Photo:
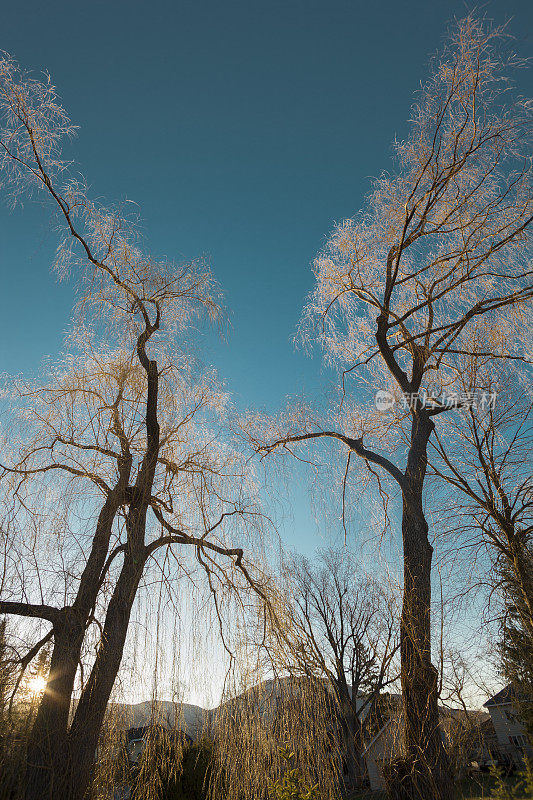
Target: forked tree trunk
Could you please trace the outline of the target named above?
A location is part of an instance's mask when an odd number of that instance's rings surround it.
[[[434,426],[429,416],[420,411],[413,416],[411,443],[405,475],[402,527],[404,562],[404,590],[400,632],[401,652],[401,678],[403,702],[405,761],[396,774],[398,796],[420,800],[450,800],[454,795],[450,765],[439,727],[437,672],[431,661],[431,570],[433,549],[428,539],[428,526],[423,509],[423,486],[427,462],[427,444]],[[392,783],[395,778],[393,768]]]
[[[73,687],[80,656],[85,627],[83,623],[71,608],[67,608],[60,612],[54,628],[54,645],[50,667],[50,675],[46,690],[41,700],[28,742],[25,793],[26,800],[46,800],[50,797],[63,797],[71,767],[68,744],[68,723]]]
[[[25,800],[85,800],[92,780],[99,737],[108,702],[121,663],[131,612],[145,563],[144,544],[136,550],[126,552],[121,571],[108,606],[100,647],[88,681],[82,693],[69,729],[69,718],[74,681],[79,662],[85,628],[72,608],[64,609],[58,622],[47,690],[40,704],[29,742],[25,794]],[[143,525],[147,513],[141,513]]]
[[[93,778],[96,752],[107,706],[121,663],[132,609],[144,569],[146,558],[144,539],[147,509],[144,505],[140,508],[131,508],[128,516],[135,529],[131,538],[131,545],[125,553],[123,565],[107,610],[100,647],[88,681],[82,692],[70,729],[68,740],[70,757],[76,766],[75,773],[70,773],[68,785],[61,800],[84,800]]]
[[[147,510],[150,502],[159,448],[159,424],[157,418],[158,378],[157,362],[148,360],[144,348],[148,339],[157,327],[138,336],[137,349],[139,358],[148,375],[146,411],[147,448],[132,491],[128,492],[130,501],[126,519],[127,541],[122,568],[108,606],[99,650],[88,680],[82,692],[69,731],[68,720],[74,682],[87,622],[100,588],[99,580],[107,554],[111,529],[118,507],[122,504],[131,469],[131,458],[124,458],[121,465],[119,482],[113,492],[109,494],[100,514],[92,550],[82,577],[75,605],[59,613],[68,612],[67,620],[80,620],[74,637],[67,637],[68,626],[61,625],[55,638],[51,672],[54,681],[49,680],[45,696],[49,696],[39,709],[41,718],[32,733],[31,763],[27,777],[25,800],[85,800],[93,777],[97,746],[107,706],[121,663],[131,612],[148,553],[145,544]],[[60,690],[59,696],[64,702],[58,703],[51,684],[55,681]],[[55,660],[61,656],[63,668],[56,670]]]
[[[28,772],[26,786],[25,800],[85,800],[94,774],[95,758],[100,733],[110,695],[121,664],[131,613],[139,582],[143,574],[144,559],[128,554],[126,558],[108,607],[100,648],[88,681],[81,696],[69,731],[68,720],[73,683],[79,660],[79,647],[77,657],[65,658],[68,668],[61,671],[63,682],[69,681],[70,692],[66,686],[63,694],[64,702],[59,702],[59,695],[50,693],[54,700],[39,708],[43,724],[33,726],[28,757]],[[60,681],[56,680],[53,685],[57,688]],[[59,651],[56,643],[54,653]],[[75,653],[72,646],[69,653]]]
[[[53,625],[53,637],[54,643],[46,689],[41,698],[28,743],[25,789],[25,800],[46,800],[57,797],[63,798],[71,779],[72,760],[70,751],[68,730],[73,688],[88,620],[99,589],[98,579],[106,559],[113,521],[120,503],[121,491],[129,476],[129,468],[127,464],[115,488],[108,496],[100,512],[91,549],[74,604],[59,611]]]

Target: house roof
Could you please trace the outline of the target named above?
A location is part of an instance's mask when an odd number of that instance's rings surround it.
[[[439,717],[442,719],[451,718],[467,722],[470,724],[481,725],[490,720],[490,715],[486,712],[474,709],[467,709],[445,706],[439,706]]]
[[[484,707],[488,708],[492,706],[507,704],[511,703],[516,697],[515,692],[511,684],[509,684],[492,697],[486,702],[484,703]]]

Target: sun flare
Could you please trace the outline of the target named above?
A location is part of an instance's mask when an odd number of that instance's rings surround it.
[[[43,693],[46,687],[46,679],[42,676],[36,676],[28,682],[28,687],[30,692],[34,695],[38,695]]]

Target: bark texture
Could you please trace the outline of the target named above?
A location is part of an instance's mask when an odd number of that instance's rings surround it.
[[[453,797],[453,782],[448,758],[440,731],[438,706],[437,671],[431,661],[431,573],[433,549],[428,539],[428,527],[423,508],[423,487],[427,464],[427,444],[434,426],[428,415],[420,410],[413,415],[410,450],[408,456],[403,497],[402,533],[404,557],[404,591],[400,633],[401,647],[401,676],[404,722],[405,763],[409,765],[408,771],[402,767],[403,775],[396,774],[397,781],[404,787],[406,798],[445,800]]]

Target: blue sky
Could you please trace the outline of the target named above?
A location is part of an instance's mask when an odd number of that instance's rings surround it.
[[[1,46],[29,69],[48,69],[79,132],[71,152],[96,195],[111,201],[125,197],[138,202],[151,252],[187,259],[206,254],[223,288],[233,315],[229,343],[209,342],[207,359],[217,366],[240,405],[276,410],[289,394],[320,391],[329,379],[319,360],[296,351],[291,342],[303,302],[313,283],[309,264],[336,220],[353,214],[361,207],[372,176],[389,165],[392,138],[405,135],[412,94],[426,74],[428,57],[439,46],[448,21],[467,12],[463,2],[325,0],[160,2],[21,2],[3,6]],[[36,372],[43,357],[59,351],[73,303],[74,283],[57,284],[49,269],[57,239],[48,229],[46,211],[29,202],[23,209],[0,208],[0,262],[2,273],[0,362],[2,371]],[[482,8],[499,23],[512,16],[519,52],[531,56],[533,5],[527,0],[494,0]],[[305,493],[300,485],[295,505],[294,544],[307,550],[321,541],[310,535]],[[522,92],[533,95],[532,71],[519,74]]]

